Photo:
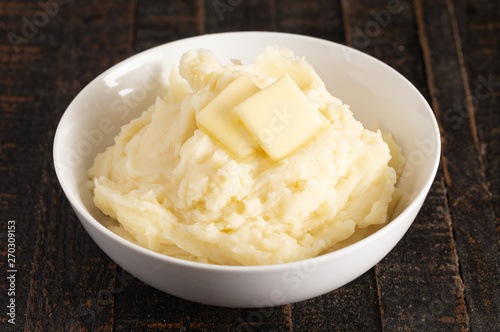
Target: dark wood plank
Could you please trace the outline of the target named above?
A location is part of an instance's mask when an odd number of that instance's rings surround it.
[[[288,313],[282,311],[288,310],[287,306],[267,308],[251,309],[226,308],[199,304],[174,297],[159,291],[138,280],[134,280],[124,290],[117,295],[115,312],[116,318],[115,329],[120,330],[178,330],[201,331],[251,331],[257,330],[282,331],[289,331]]]
[[[310,300],[291,304],[291,319],[293,330],[301,331],[305,330],[312,331],[351,330],[376,331],[381,329],[374,271],[371,270],[356,280],[341,288],[319,297]],[[323,2],[319,1],[297,2],[289,2],[275,1],[274,5],[276,10],[275,19],[276,30],[280,31],[313,36],[341,43],[345,43],[344,25],[341,7],[339,2]],[[363,303],[359,302],[359,297],[366,299]]]
[[[275,18],[274,1],[256,0],[251,1],[237,0],[215,0],[211,1],[204,1],[204,33],[211,33],[231,31],[254,30],[274,30]]]
[[[423,206],[413,225],[403,239],[396,247],[376,268],[380,295],[383,312],[382,319],[385,328],[391,330],[396,329],[421,330],[455,330],[459,331],[468,330],[468,317],[454,240],[452,236],[445,192],[444,178],[441,169]]]
[[[0,196],[0,253],[2,282],[0,282],[0,304],[2,308],[7,308],[12,298],[15,302],[15,322],[17,326],[23,326],[25,321],[24,315],[26,311],[29,289],[32,258],[35,248],[32,244],[36,242],[36,229],[31,225],[39,219],[39,211],[34,210],[32,206],[37,206],[41,190],[38,169],[26,167],[34,164],[41,151],[38,145],[39,135],[44,135],[43,128],[38,126],[40,121],[38,116],[29,117],[27,113],[40,111],[33,108],[33,98],[26,95],[27,91],[17,90],[22,95],[3,95],[15,90],[15,86],[8,83],[4,79],[4,75],[0,74],[0,91],[4,91],[0,97],[2,104],[0,111],[0,185],[2,189]],[[14,225],[15,245],[10,252],[12,256],[8,257],[8,229],[10,225]],[[2,314],[0,320],[1,326],[11,326],[6,321],[12,317]],[[20,77],[33,78],[33,73],[27,72]],[[13,258],[12,266],[8,266],[8,258]],[[3,69],[8,65],[2,61],[0,65]],[[14,274],[15,280],[6,280]],[[11,273],[6,271],[13,270],[18,271]],[[27,121],[32,123],[26,127]],[[11,288],[11,281],[15,284]],[[14,223],[8,223],[11,219]]]
[[[491,195],[492,206],[496,222],[498,249],[500,247],[500,119],[500,64],[498,60],[500,56],[500,3],[496,1],[454,1],[455,10],[464,58],[464,65],[467,71],[470,95],[469,102],[474,109],[474,116],[477,129],[477,143],[484,168],[484,175],[487,181],[488,190]],[[461,121],[460,112],[452,119],[457,122]],[[497,306],[500,301],[497,297]]]
[[[2,10],[8,10],[12,24],[5,33],[14,32],[26,40],[10,48],[2,47],[2,69],[9,69],[7,76],[2,75],[1,90],[2,115],[9,121],[2,121],[7,133],[13,136],[1,141],[9,160],[4,179],[18,179],[7,184],[12,190],[7,197],[17,202],[9,206],[9,218],[18,220],[20,266],[19,293],[18,327],[29,331],[56,330],[64,329],[83,330],[111,329],[113,322],[113,295],[117,281],[116,267],[91,240],[78,222],[57,183],[52,164],[52,145],[55,128],[65,108],[82,87],[98,74],[130,53],[130,24],[133,20],[134,3],[125,2],[109,4],[93,1],[84,5],[72,3],[58,5],[51,1],[52,7],[42,6],[39,2],[22,3],[12,2],[3,4]],[[35,24],[32,34],[28,34],[29,24]]]
[[[276,12],[274,16],[276,30],[285,32],[303,34],[325,39],[345,44],[345,38],[342,13],[339,1],[298,1],[294,2],[286,1],[276,1],[272,2]]]
[[[47,117],[47,105],[35,95],[45,83],[45,74],[55,69],[54,62],[46,61],[49,57],[54,59],[55,54],[45,49],[42,34],[25,28],[23,18],[29,22],[39,9],[35,3],[1,2],[0,7],[0,15],[6,19],[0,20],[0,103],[0,233],[2,237],[0,251],[2,274],[0,303],[3,309],[7,307],[7,301],[15,299],[15,327],[6,321],[10,318],[4,309],[0,318],[1,326],[6,328],[21,329],[25,325],[27,309],[29,304],[30,283],[34,252],[37,251],[35,244],[37,240],[37,226],[41,224],[41,199],[45,190],[40,175],[45,171],[40,168],[40,163],[44,158],[45,152],[40,141],[46,139],[44,122]],[[11,287],[11,282],[6,283],[8,265],[7,264],[7,229],[9,220],[15,221],[15,260],[13,268],[18,271],[14,273],[15,278],[14,287]],[[54,29],[48,24],[46,35],[53,35]],[[10,287],[16,294],[7,295]],[[22,40],[21,45],[16,42]]]
[[[193,36],[204,33],[204,12],[203,1],[170,1],[166,2],[151,0],[145,0],[138,3],[137,14],[137,23],[135,27],[135,35],[136,41],[134,46],[136,52],[142,51],[161,44],[178,39]]]
[[[292,304],[292,315],[293,329],[297,331],[382,331],[380,319],[380,311],[377,293],[377,288],[374,270],[372,269],[360,277],[342,287],[322,296],[298,303]]]
[[[391,253],[376,266],[376,277],[378,288],[383,330],[412,330],[447,329],[458,330],[467,328],[466,321],[467,316],[461,285],[456,252],[447,208],[446,194],[442,170],[440,170],[429,195],[423,207],[411,228],[402,240]],[[343,1],[347,24],[346,31],[351,45],[380,59],[399,71],[407,78],[429,99],[425,78],[424,65],[420,50],[413,9],[409,2],[389,1],[376,1],[369,4],[359,1]],[[437,267],[434,263],[438,257],[440,263]]]
[[[500,329],[500,307],[498,301],[500,297],[500,279],[498,253],[498,243],[492,201],[485,175],[484,164],[478,137],[469,79],[464,66],[463,52],[455,7],[452,1],[440,2],[432,2],[416,1],[417,22],[421,32],[420,38],[427,67],[428,80],[432,98],[432,102],[443,132],[443,168],[445,177],[450,218],[454,233],[470,319],[471,330],[491,331]],[[454,116],[458,116],[459,121],[455,121]]]

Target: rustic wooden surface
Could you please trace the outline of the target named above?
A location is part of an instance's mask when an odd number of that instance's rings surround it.
[[[500,1],[472,0],[281,1],[277,0],[119,1],[85,1],[57,0],[24,1],[2,0],[0,8],[0,330],[52,331],[60,330],[287,331],[500,331]],[[166,42],[201,34],[236,30],[268,30],[306,34],[346,44],[374,56],[392,66],[410,80],[431,104],[440,125],[443,147],[442,162],[430,193],[418,217],[401,242],[374,268],[344,287],[310,300],[278,307],[257,309],[229,309],[196,304],[159,292],[129,275],[107,257],[93,242],[76,219],[55,178],[52,162],[52,142],[57,123],[72,98],[92,79],[110,66],[135,53]],[[8,220],[15,220],[16,252],[15,326],[8,322]]]

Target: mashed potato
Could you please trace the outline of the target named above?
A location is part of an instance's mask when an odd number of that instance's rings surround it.
[[[334,248],[360,230],[388,222],[388,210],[403,163],[400,151],[388,134],[384,140],[380,131],[374,132],[364,129],[362,124],[354,119],[349,107],[330,94],[310,64],[287,49],[268,47],[253,64],[243,65],[236,60],[223,66],[209,50],[193,50],[185,53],[180,62],[179,70],[171,72],[169,93],[162,99],[157,97],[156,102],[138,118],[123,127],[113,146],[97,156],[89,172],[96,206],[119,223],[109,228],[125,238],[151,250],[171,256],[200,262],[229,265],[261,265],[283,263],[314,257]],[[261,89],[269,85],[287,73],[300,88],[311,103],[330,124],[306,144],[280,161],[273,161],[262,152],[245,161],[236,160],[220,142],[197,127],[195,115],[222,90],[239,76],[245,75]]]

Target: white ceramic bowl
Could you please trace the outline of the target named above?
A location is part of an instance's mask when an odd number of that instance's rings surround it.
[[[440,154],[440,138],[437,124],[429,105],[413,85],[397,72],[374,58],[345,46],[316,38],[290,34],[262,32],[234,32],[199,36],[169,43],[138,54],[114,66],[99,76],[80,92],[66,110],[58,126],[54,143],[54,164],[59,181],[77,216],[89,234],[109,257],[131,274],[159,290],[189,300],[212,305],[235,307],[260,307],[280,305],[312,298],[340,287],[356,278],[371,268],[387,254],[403,236],[415,218],[428,192],[438,167]],[[103,215],[94,205],[87,184],[87,172],[96,154],[111,145],[121,126],[137,116],[153,102],[157,95],[164,93],[163,83],[172,66],[176,66],[184,51],[196,48],[210,48],[223,63],[235,58],[249,64],[269,45],[274,44],[291,49],[311,63],[322,78],[330,92],[350,105],[355,117],[368,128],[377,125],[392,132],[407,158],[406,169],[398,185],[406,194],[390,223],[373,234],[343,249],[312,259],[291,263],[266,266],[241,267],[212,265],[185,261],[161,255],[133,244],[114,234],[102,225]]]

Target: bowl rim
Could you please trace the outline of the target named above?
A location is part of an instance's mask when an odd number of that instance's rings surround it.
[[[311,261],[322,262],[335,260],[359,250],[370,242],[375,241],[379,238],[391,232],[407,219],[414,209],[418,210],[425,199],[437,173],[440,162],[441,150],[441,143],[439,127],[435,116],[429,104],[420,92],[409,80],[396,70],[375,57],[345,45],[333,41],[311,36],[293,33],[269,31],[231,31],[229,32],[209,33],[175,40],[144,50],[122,60],[110,67],[94,78],[75,96],[65,110],[58,123],[52,147],[54,168],[58,181],[72,208],[86,220],[87,224],[108,237],[131,250],[158,260],[185,268],[209,270],[215,272],[234,273],[251,272],[274,272],[294,268],[298,265]],[[249,266],[237,265],[225,265],[197,262],[169,256],[156,252],[129,241],[116,234],[107,228],[95,218],[91,214],[80,199],[72,192],[62,174],[62,170],[58,165],[62,152],[58,152],[57,146],[61,138],[61,126],[69,115],[69,111],[95,82],[103,79],[106,75],[131,62],[174,44],[199,39],[225,36],[236,36],[241,39],[247,36],[272,36],[276,38],[295,38],[306,41],[325,44],[329,47],[335,47],[346,48],[349,53],[368,58],[405,81],[425,106],[433,127],[435,148],[433,165],[429,175],[424,184],[405,209],[395,218],[373,233],[347,246],[326,254],[314,257],[291,262],[266,265],[253,265]]]

